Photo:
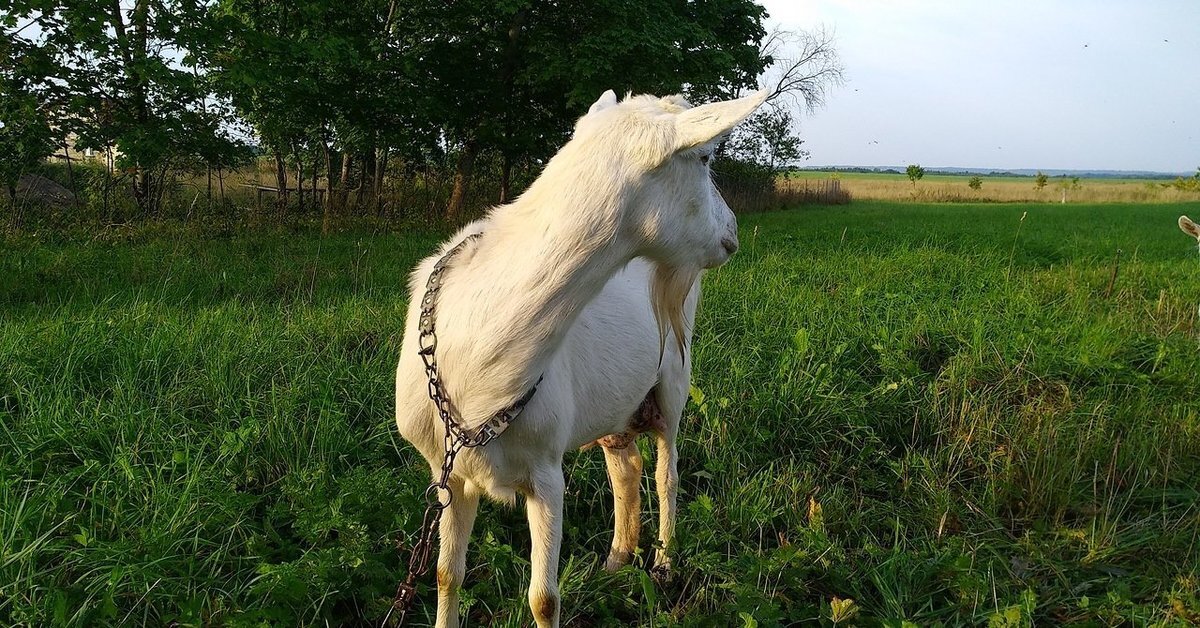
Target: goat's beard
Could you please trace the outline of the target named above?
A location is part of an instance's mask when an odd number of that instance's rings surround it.
[[[651,284],[651,304],[659,331],[660,341],[660,363],[665,351],[665,346],[668,327],[670,327],[682,359],[686,354],[686,337],[690,331],[686,327],[684,309],[686,300],[701,271],[697,268],[686,268],[659,263],[655,267],[654,274]]]

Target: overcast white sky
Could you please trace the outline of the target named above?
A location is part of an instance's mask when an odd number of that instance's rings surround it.
[[[846,85],[835,90],[822,110],[801,117],[800,132],[813,156],[803,165],[895,165],[954,166],[978,168],[1108,169],[1194,172],[1200,164],[1200,0],[1044,0],[953,1],[949,0],[760,0],[770,14],[769,22],[791,30],[810,30],[822,24],[834,32],[847,77]]]

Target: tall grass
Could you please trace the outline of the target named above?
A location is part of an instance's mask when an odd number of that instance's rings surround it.
[[[1125,179],[1082,179],[1077,189],[1063,189],[1061,179],[1053,177],[1044,188],[1038,189],[1032,177],[984,177],[979,191],[968,187],[969,175],[928,175],[914,185],[903,175],[884,174],[832,173],[801,171],[781,178],[776,187],[783,189],[803,189],[824,181],[837,180],[850,196],[856,199],[889,201],[934,202],[1006,202],[1091,204],[1098,203],[1172,203],[1200,201],[1200,190],[1183,190],[1167,185],[1168,181]]]
[[[742,217],[742,249],[729,265],[708,274],[694,345],[696,372],[682,431],[678,577],[655,592],[641,562],[612,576],[596,568],[610,540],[611,499],[601,457],[595,451],[569,456],[563,567],[564,620],[575,625],[789,625],[825,622],[948,624],[1182,624],[1200,618],[1200,377],[1199,281],[1194,245],[1173,226],[1181,206],[856,204]],[[392,373],[399,348],[406,273],[441,234],[353,231],[325,238],[303,231],[199,238],[184,231],[89,241],[8,240],[0,253],[0,625],[279,625],[352,623],[381,615],[403,566],[395,545],[416,531],[428,467],[392,428]],[[482,508],[469,558],[467,616],[478,625],[527,626],[528,537],[522,513],[491,505]],[[1126,251],[1112,295],[1104,297],[1116,248]],[[430,621],[433,596],[426,589],[419,623]],[[654,500],[641,546],[650,554]]]

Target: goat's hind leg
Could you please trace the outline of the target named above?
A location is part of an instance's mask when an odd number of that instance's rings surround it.
[[[629,563],[637,547],[640,533],[640,485],[642,470],[642,459],[634,434],[619,439],[609,438],[601,439],[614,499],[614,534],[610,552],[603,567],[607,570],[613,571]]]
[[[480,494],[473,484],[451,478],[450,485],[453,495],[452,501],[443,512],[439,527],[440,548],[437,567],[438,600],[436,624],[437,628],[457,628],[459,624],[459,592],[464,579],[466,567],[466,556],[470,535],[477,513]],[[439,468],[435,473],[441,473]]]

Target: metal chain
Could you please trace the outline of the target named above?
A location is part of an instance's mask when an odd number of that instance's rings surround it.
[[[472,432],[460,424],[454,417],[453,406],[443,385],[435,355],[437,344],[434,322],[434,316],[438,293],[444,282],[444,275],[449,262],[470,242],[478,238],[481,234],[472,234],[444,254],[434,266],[427,283],[420,309],[418,347],[428,380],[428,394],[435,406],[444,427],[444,456],[440,475],[425,490],[424,497],[426,504],[421,530],[411,551],[406,578],[398,587],[391,606],[380,624],[386,627],[393,613],[398,613],[398,624],[402,625],[416,598],[416,579],[428,572],[433,552],[433,543],[438,534],[442,513],[453,501],[453,493],[449,484],[455,459],[464,448],[483,447],[503,433],[532,398],[542,377],[518,400],[497,412],[482,425]],[[440,496],[445,491],[445,502]]]

